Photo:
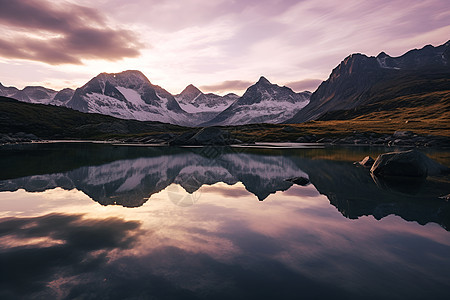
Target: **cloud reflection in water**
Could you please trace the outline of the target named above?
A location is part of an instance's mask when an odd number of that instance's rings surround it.
[[[40,175],[39,180],[46,178],[45,191],[30,193],[18,188],[32,189],[34,175],[1,181],[2,189],[15,191],[0,193],[0,260],[3,272],[0,278],[0,298],[95,298],[100,295],[105,298],[216,299],[316,298],[441,298],[450,287],[448,278],[450,242],[449,233],[441,227],[436,212],[442,209],[442,202],[422,201],[421,194],[403,195],[379,188],[365,171],[354,167],[351,162],[313,159],[294,155],[228,154],[214,165],[206,158],[191,152],[125,159],[79,167],[71,171]],[[103,200],[121,199],[130,203],[139,197],[141,206],[131,209],[115,205],[105,206],[91,200],[87,195],[101,195]],[[217,167],[230,181],[214,177],[203,178],[189,163],[206,163],[209,171]],[[283,169],[295,174],[308,174],[312,184],[305,187],[285,182],[286,174]],[[197,183],[192,194],[177,182],[187,178],[185,174],[191,174]],[[61,182],[53,179],[68,178],[78,189],[51,188],[51,184]],[[262,202],[252,193],[265,186],[271,191]],[[254,168],[239,168],[245,160],[251,160]],[[389,213],[394,213],[417,222],[407,222]],[[166,169],[156,162],[161,159],[169,164]]]

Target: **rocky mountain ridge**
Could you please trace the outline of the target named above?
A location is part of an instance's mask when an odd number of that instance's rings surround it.
[[[420,49],[411,50],[398,57],[392,57],[383,52],[376,57],[370,57],[360,53],[349,55],[332,71],[328,79],[322,83],[311,96],[309,104],[284,123],[300,123],[312,120],[316,120],[326,113],[342,110],[350,110],[365,105],[373,103],[372,96],[376,94],[382,94],[387,90],[387,86],[395,86],[397,81],[405,81],[405,77],[414,77],[428,76],[432,74],[440,73],[443,80],[450,75],[450,41],[444,44],[436,47],[428,45]],[[399,94],[404,95],[423,92],[425,87],[421,85],[419,89],[415,83],[406,86]],[[434,86],[435,81],[427,85]],[[389,98],[397,96],[389,94]]]
[[[243,96],[238,99],[213,119],[203,124],[203,126],[220,125],[237,125],[257,123],[280,123],[290,118],[308,104],[310,96],[310,92],[297,93],[285,86],[281,87],[275,84],[270,83],[266,78],[262,76],[257,83],[249,87],[246,91]]]
[[[74,90],[67,88],[57,91],[43,87],[39,86],[28,86],[20,90],[15,87],[9,87],[3,86],[0,82],[0,96],[10,97],[23,102],[43,104],[49,104],[61,106],[64,106],[65,103],[71,99],[74,93]]]
[[[259,122],[278,123],[287,119],[292,114],[286,114],[287,105],[281,105],[289,102],[288,106],[294,106],[299,102],[303,103],[299,106],[293,108],[296,113],[309,99],[309,92],[297,93],[286,87],[281,87],[269,83],[269,89],[265,91],[265,95],[262,99],[259,93],[250,93],[254,88],[250,86],[247,93],[242,97],[232,93],[222,96],[211,93],[205,94],[193,85],[189,85],[179,94],[174,96],[160,86],[152,84],[144,74],[136,70],[130,70],[119,73],[101,73],[76,90],[66,89],[59,91],[38,87],[27,87],[22,90],[12,87],[5,87],[0,84],[0,96],[10,97],[24,102],[55,105],[68,107],[82,112],[103,114],[125,119],[133,119],[143,121],[154,121],[185,126],[198,126],[206,122],[213,125],[223,124],[212,120],[233,104],[233,111],[240,115],[233,118],[237,120],[234,125],[255,123]],[[253,86],[260,86],[260,81]],[[263,98],[265,103],[260,103]],[[244,108],[239,109],[243,104]],[[287,111],[292,111],[291,107]]]

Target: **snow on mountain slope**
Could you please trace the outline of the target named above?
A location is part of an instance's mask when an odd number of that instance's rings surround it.
[[[42,87],[36,86],[28,86],[21,90],[14,87],[6,87],[0,86],[0,95],[10,97],[20,101],[31,103],[50,104],[57,93],[56,91]]]
[[[244,95],[237,100],[231,105],[213,119],[202,124],[206,126],[217,125],[236,125],[258,123],[280,123],[290,118],[308,104],[311,93],[309,92],[296,93],[287,87],[281,87],[275,84],[271,84],[266,78],[261,77],[256,84],[248,88]]]
[[[74,90],[69,88],[65,88],[65,89],[60,90],[54,97],[52,101],[49,104],[60,106],[66,106],[66,104],[72,97],[75,91]]]
[[[72,96],[74,91],[67,88],[60,91],[57,91],[39,86],[28,86],[21,90],[14,87],[6,87],[0,84],[0,96],[10,97],[23,102],[42,104],[49,104],[61,106],[65,104]]]
[[[27,87],[22,90],[12,87],[5,87],[0,84],[0,95],[10,97],[26,102],[65,106],[82,112],[103,114],[125,119],[134,119],[142,121],[156,121],[186,126],[235,125],[255,123],[280,123],[291,117],[309,102],[310,92],[296,93],[287,87],[281,87],[271,83],[263,77],[241,97],[231,93],[224,96],[215,95],[211,93],[205,94],[193,85],[189,85],[178,95],[174,96],[159,86],[151,84],[147,77],[139,71],[130,70],[119,73],[101,73],[76,90],[64,89],[59,92],[41,87]]]
[[[10,97],[19,91],[16,87],[7,87],[3,86],[0,82],[0,96]]]
[[[224,96],[220,96],[212,93],[204,94],[199,89],[192,85],[189,85],[179,94],[174,97],[178,102],[183,110],[189,113],[210,112],[215,112],[219,113],[224,110],[228,107],[235,101],[240,97],[235,94],[231,93]]]
[[[232,93],[222,96],[216,95],[212,93],[204,94],[199,89],[192,85],[188,85],[180,94],[174,96],[181,108],[189,114],[192,121],[192,125],[196,126],[212,119],[228,107],[240,97]]]
[[[82,87],[77,89],[67,106],[83,112],[96,113],[104,114],[126,119],[135,119],[143,121],[155,121],[183,125],[190,125],[191,122],[188,115],[181,108],[173,96],[168,92],[159,86],[151,84],[149,80],[140,71],[126,71],[119,73],[102,73],[92,79]]]

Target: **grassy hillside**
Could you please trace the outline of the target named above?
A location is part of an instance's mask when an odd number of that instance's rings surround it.
[[[443,120],[423,120],[419,122],[411,122],[396,118],[392,119],[386,119],[385,116],[380,119],[362,119],[340,120],[316,121],[310,121],[305,123],[284,125],[274,124],[259,124],[239,126],[230,128],[234,137],[244,141],[256,141],[260,142],[267,141],[273,142],[282,141],[295,141],[297,137],[315,135],[318,138],[338,138],[348,136],[357,133],[375,134],[375,136],[386,135],[391,135],[396,131],[411,131],[416,134],[423,136],[431,135],[438,137],[445,137],[450,138],[450,122]]]
[[[391,135],[398,130],[407,130],[423,136],[431,135],[450,138],[450,104],[450,91],[401,96],[371,104],[372,106],[362,107],[357,110],[336,112],[335,120],[330,113],[329,120],[312,121],[300,124],[257,124],[237,126],[225,126],[221,128],[231,133],[232,137],[245,142],[277,142],[296,141],[299,137],[314,136],[313,142],[323,138],[337,138],[362,133],[378,136],[385,134]],[[167,141],[173,137],[188,131],[192,132],[200,130],[155,122],[143,122],[132,120],[125,120],[98,114],[88,114],[61,107],[24,103],[8,98],[0,97],[0,133],[15,133],[20,132],[31,133],[43,139],[91,139],[104,140],[112,138],[127,141],[141,142],[141,137],[155,136]],[[422,104],[427,103],[426,109]]]
[[[332,111],[325,114],[318,119],[319,121],[340,120],[372,120],[370,121],[379,120],[398,123],[404,122],[434,123],[439,127],[450,120],[450,72],[437,72],[439,73],[404,74],[399,77],[387,78],[375,85],[366,93],[362,96],[368,104],[349,110]]]
[[[68,138],[91,139],[95,138],[100,139],[111,137],[148,133],[155,134],[172,132],[176,133],[185,131],[183,127],[155,122],[142,122],[134,120],[125,120],[98,114],[94,114],[82,113],[68,108],[46,105],[25,103],[6,97],[0,97],[0,133],[15,133],[20,132],[31,133],[41,138],[47,139]]]

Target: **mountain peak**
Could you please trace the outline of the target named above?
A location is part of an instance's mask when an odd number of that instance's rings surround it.
[[[182,95],[193,94],[197,95],[201,93],[202,93],[199,89],[192,84],[190,84],[179,94]]]
[[[141,71],[137,70],[127,70],[117,73],[112,73],[109,75],[116,75],[131,76],[135,76],[142,77],[146,78],[146,77]]]
[[[258,81],[257,84],[269,85],[271,84],[270,81],[263,76],[261,76]]]
[[[142,82],[149,83],[151,84],[149,80],[141,71],[137,70],[128,70],[117,73],[106,73],[106,72],[99,74],[99,75],[95,77],[98,78],[115,81],[119,80],[122,81],[126,80],[124,81]]]

